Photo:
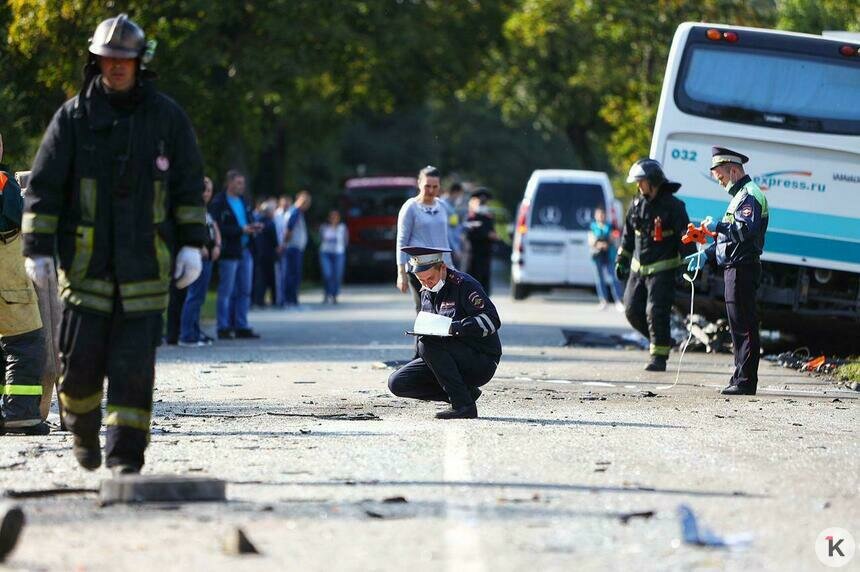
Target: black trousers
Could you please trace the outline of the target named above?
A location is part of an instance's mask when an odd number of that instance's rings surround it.
[[[633,272],[628,280],[624,294],[625,314],[632,327],[650,340],[650,355],[668,357],[672,343],[670,332],[670,323],[671,307],[674,299],[675,283],[675,274],[673,270],[656,273],[645,277]]]
[[[140,467],[144,464],[144,452],[148,444],[153,395],[156,347],[162,328],[162,316],[126,317],[118,307],[110,317],[87,313],[67,306],[64,311],[60,337],[62,373],[60,395],[66,424],[73,434],[89,438],[97,437],[102,421],[101,403],[105,375],[108,379],[105,456],[107,467],[124,464]]]
[[[175,280],[171,280],[169,292],[169,296],[167,314],[166,337],[166,343],[171,344],[176,344],[179,338],[181,326],[181,317],[182,311],[187,294],[188,288],[180,289],[176,288],[175,284]]]
[[[474,404],[474,399],[470,388],[482,386],[492,379],[497,367],[498,358],[478,352],[459,339],[429,336],[420,336],[418,342],[418,357],[391,374],[388,381],[389,390],[396,396],[432,401],[448,401],[456,408]]]
[[[0,337],[0,387],[5,386],[2,392],[2,425],[13,426],[27,426],[37,424],[42,420],[39,407],[42,393],[42,384],[41,379],[45,363],[45,341],[43,327],[23,334]]]
[[[491,292],[491,264],[492,260],[491,255],[488,251],[487,253],[472,253],[469,259],[468,269],[465,271],[480,283],[488,296]]]
[[[271,305],[276,305],[277,283],[276,285],[275,260],[261,257],[255,260],[252,299],[254,305],[262,307],[265,306],[265,296],[267,291],[271,293]]]
[[[726,309],[732,338],[735,368],[730,384],[739,386],[744,389],[755,391],[757,387],[760,352],[760,342],[759,325],[756,301],[756,295],[761,276],[761,266],[757,263],[726,268],[724,275]]]

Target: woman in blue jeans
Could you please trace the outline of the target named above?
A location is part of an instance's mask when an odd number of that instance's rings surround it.
[[[196,281],[189,286],[187,292],[181,315],[179,345],[186,347],[197,347],[211,345],[213,339],[202,332],[199,325],[201,308],[205,300],[212,272],[213,263],[220,257],[221,238],[218,226],[207,211],[206,218],[208,237],[207,244],[201,249],[203,262],[202,272]],[[208,205],[212,197],[213,191],[213,183],[208,177],[204,177],[204,189],[203,196],[204,204]]]
[[[342,223],[340,213],[336,210],[331,210],[328,215],[327,222],[320,226],[320,265],[325,289],[323,303],[337,303],[337,298],[343,278],[348,234],[346,225]]]
[[[611,287],[614,297],[616,309],[624,312],[621,287],[614,274],[615,250],[612,240],[612,228],[606,221],[605,211],[599,207],[594,210],[594,220],[591,224],[588,235],[588,241],[594,266],[595,280],[600,309],[604,309],[607,305],[609,288]]]

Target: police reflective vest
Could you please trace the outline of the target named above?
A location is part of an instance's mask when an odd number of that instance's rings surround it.
[[[715,260],[719,266],[727,267],[741,264],[758,263],[764,247],[765,236],[769,221],[768,203],[761,189],[747,174],[731,186],[729,190],[732,198],[721,221],[716,226],[717,238],[715,243],[711,244],[707,251],[709,259]]]

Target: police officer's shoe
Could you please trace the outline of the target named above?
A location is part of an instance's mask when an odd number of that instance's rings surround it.
[[[136,474],[140,473],[140,468],[133,465],[127,464],[121,464],[110,467],[112,474],[114,478],[126,475]]]
[[[93,438],[84,438],[78,435],[74,435],[73,442],[73,453],[80,466],[87,470],[92,471],[100,467],[102,461],[100,444],[97,436]]]
[[[219,329],[217,332],[217,338],[220,339],[232,339],[234,338],[233,331],[228,329]]]
[[[20,507],[16,506],[0,506],[0,540],[0,562],[3,562],[8,555],[14,549],[24,525],[25,521],[24,513]]]
[[[721,391],[721,394],[726,395],[755,395],[757,391],[753,388],[742,387],[739,385],[729,385]]]
[[[667,361],[666,357],[660,356],[652,356],[651,360],[648,365],[644,369],[647,371],[661,372],[666,371],[667,367]]]
[[[473,404],[457,408],[453,408],[436,413],[435,417],[438,419],[473,419],[478,417],[477,407]]]

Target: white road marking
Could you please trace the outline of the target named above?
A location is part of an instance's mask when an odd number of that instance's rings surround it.
[[[484,572],[486,568],[481,551],[477,503],[471,500],[472,491],[462,488],[447,492],[449,496],[446,502],[446,524],[445,533],[446,567],[450,572]],[[444,480],[448,482],[468,482],[472,481],[465,429],[456,425],[462,422],[448,422],[445,432]],[[459,498],[455,497],[455,493],[459,493]]]
[[[582,382],[581,385],[589,386],[608,387],[616,387],[616,384],[603,382]]]

